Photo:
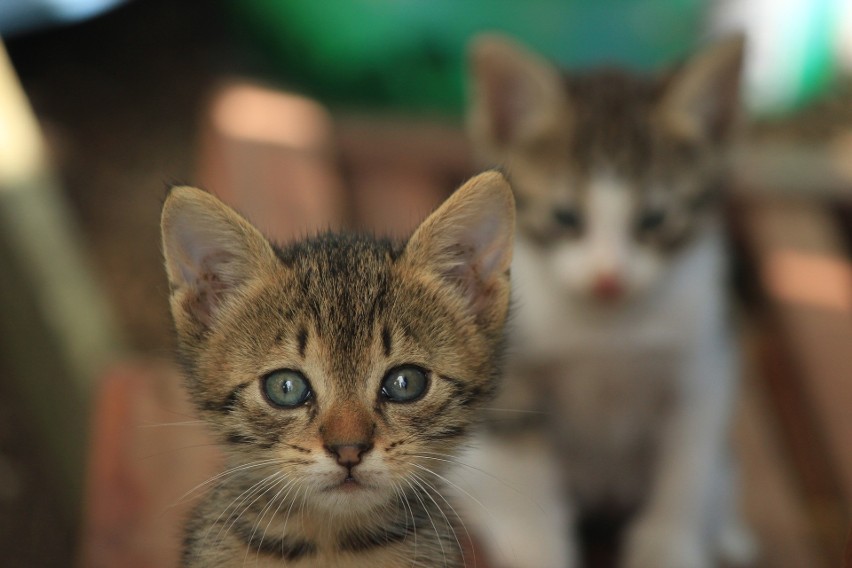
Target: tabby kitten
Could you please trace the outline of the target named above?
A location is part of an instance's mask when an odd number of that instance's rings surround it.
[[[574,531],[583,520],[596,516],[617,517],[631,513],[620,562],[627,568],[708,568],[719,558],[739,565],[753,557],[753,547],[736,508],[733,459],[728,448],[729,419],[738,377],[735,339],[729,327],[724,240],[717,197],[735,130],[743,43],[739,37],[712,45],[672,71],[643,77],[613,68],[568,75],[509,39],[485,35],[472,48],[472,102],[468,120],[475,145],[484,159],[507,168],[518,202],[518,229],[512,275],[518,301],[503,399],[494,405],[528,412],[498,413],[465,462],[479,470],[494,472],[529,499],[513,499],[511,490],[499,492],[471,467],[460,473],[465,487],[485,505],[469,508],[495,564],[536,568],[563,568],[580,563]]]
[[[239,566],[358,567],[465,566],[457,517],[443,493],[445,467],[478,415],[477,409],[495,390],[508,305],[514,210],[512,193],[502,175],[488,172],[471,179],[420,225],[408,242],[400,247],[370,237],[327,234],[280,248],[271,245],[253,226],[210,194],[190,187],[174,187],[164,203],[161,222],[165,263],[171,289],[170,299],[188,391],[200,415],[211,425],[227,452],[227,469],[215,480],[220,482],[196,507],[186,527],[183,567]]]

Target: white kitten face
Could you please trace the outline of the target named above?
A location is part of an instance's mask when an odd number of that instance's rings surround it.
[[[574,235],[568,235],[551,243],[546,253],[548,259],[550,272],[558,285],[571,295],[605,304],[618,303],[643,293],[657,281],[666,268],[666,258],[657,250],[637,240],[635,212],[641,205],[625,183],[610,175],[602,174],[590,182],[583,205],[572,212],[573,218],[564,211],[554,212],[556,223],[578,225]],[[646,215],[657,214],[659,210],[649,208]]]
[[[605,306],[617,305],[642,296],[664,275],[672,257],[655,245],[654,237],[665,228],[676,222],[676,215],[663,197],[653,193],[643,194],[632,189],[628,182],[609,172],[603,170],[589,177],[581,192],[571,190],[568,185],[560,187],[559,179],[536,181],[553,187],[548,196],[542,196],[522,209],[520,216],[521,235],[539,249],[540,257],[546,264],[545,274],[553,279],[554,288],[575,299]]]

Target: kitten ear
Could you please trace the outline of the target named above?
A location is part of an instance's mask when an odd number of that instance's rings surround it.
[[[508,307],[509,293],[509,268],[511,264],[515,217],[514,200],[510,186],[502,174],[493,171],[480,174],[467,182],[452,195],[418,227],[406,246],[404,258],[415,267],[427,269],[458,289],[466,304],[479,321],[487,325],[501,324]]]
[[[563,128],[568,116],[568,106],[559,71],[543,58],[505,37],[495,34],[484,34],[474,39],[469,48],[469,63],[472,77],[470,109],[468,115],[468,125],[471,136],[479,148],[485,150],[487,159],[502,163],[507,149],[557,127]]]
[[[680,68],[675,71],[664,94],[659,108],[664,126],[677,136],[687,140],[700,142],[705,140],[719,142],[725,139],[736,126],[740,103],[739,96],[745,41],[744,35],[739,34],[713,44],[695,55]]]
[[[176,321],[181,322],[187,318],[194,327],[208,328],[225,299],[237,289],[265,270],[275,265],[274,251],[266,239],[242,217],[209,193],[192,187],[182,186],[173,188],[165,200],[161,217],[161,230],[166,269],[171,290],[172,311]]]

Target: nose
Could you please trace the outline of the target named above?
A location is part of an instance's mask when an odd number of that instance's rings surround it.
[[[363,455],[372,449],[373,443],[356,443],[354,444],[331,444],[325,446],[326,450],[336,457],[337,463],[350,469],[359,464]]]
[[[625,291],[624,283],[622,277],[617,272],[602,272],[595,277],[592,288],[592,292],[598,299],[606,301],[614,301],[621,297]]]

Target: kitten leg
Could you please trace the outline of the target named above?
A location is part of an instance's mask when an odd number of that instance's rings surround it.
[[[722,465],[723,471],[720,472],[717,497],[721,507],[717,537],[717,546],[719,559],[726,565],[739,568],[752,565],[757,559],[759,548],[754,536],[743,518],[739,500],[740,492],[740,485],[736,457],[730,454]]]
[[[680,394],[664,433],[649,503],[630,528],[623,563],[628,568],[710,568],[716,551],[713,545],[710,523],[713,510],[716,506],[719,468],[727,448],[729,421],[735,374],[735,353],[730,338],[718,327],[703,336],[703,341],[696,341],[686,356]]]
[[[488,565],[500,568],[572,568],[577,565],[576,545],[569,536],[571,532],[572,512],[562,496],[559,470],[545,435],[537,430],[524,433],[505,434],[490,432],[481,432],[474,444],[459,460],[463,465],[456,471],[459,486],[458,501],[462,505],[465,522],[477,535],[488,557]]]

